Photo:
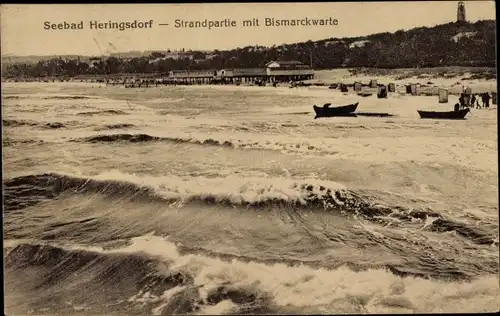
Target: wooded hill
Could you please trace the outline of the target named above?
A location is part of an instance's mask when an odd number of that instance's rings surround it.
[[[129,58],[119,57],[103,57],[99,59],[79,58],[54,58],[33,63],[25,62],[5,63],[2,57],[2,77],[27,77],[64,76],[71,77],[84,74],[105,75],[124,73],[166,73],[171,70],[188,69],[253,68],[262,67],[270,60],[298,60],[306,64],[311,64],[316,69],[329,69],[343,67],[410,68],[419,67],[456,66],[485,66],[494,67],[496,62],[495,20],[485,20],[472,23],[451,23],[430,27],[420,27],[405,31],[401,30],[391,33],[380,33],[362,37],[342,38],[335,38],[269,47],[259,46],[250,46],[223,51],[216,50],[210,53],[205,52],[189,51],[173,57],[171,52],[154,52],[142,57]]]

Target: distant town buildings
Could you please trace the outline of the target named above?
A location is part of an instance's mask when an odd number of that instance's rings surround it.
[[[139,58],[145,55],[144,54],[142,51],[129,51],[127,52],[120,52],[110,53],[109,55],[110,57],[123,58]]]
[[[360,40],[358,41],[352,42],[349,46],[349,48],[359,48],[364,46],[371,41],[367,40]]]
[[[452,37],[451,38],[456,44],[460,39],[465,37],[466,38],[472,38],[477,35],[477,32],[460,32],[458,33]]]

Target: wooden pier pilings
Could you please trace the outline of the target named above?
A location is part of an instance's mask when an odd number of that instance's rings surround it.
[[[131,74],[118,75],[105,79],[104,82],[111,85],[124,85],[127,87],[144,87],[162,85],[174,85],[229,84],[257,84],[259,85],[267,83],[285,82],[306,80],[314,78],[314,70],[310,69],[274,69],[270,70],[265,68],[244,68],[238,69],[207,70],[183,70],[171,71],[167,74],[145,74],[129,75]]]

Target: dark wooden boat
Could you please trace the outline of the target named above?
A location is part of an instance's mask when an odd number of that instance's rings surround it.
[[[425,111],[417,110],[422,120],[423,119],[464,119],[466,115],[470,112],[470,109],[466,108],[468,109],[464,109],[456,111],[441,112],[429,111]]]
[[[357,108],[359,102],[356,103],[344,106],[334,107],[330,107],[330,103],[326,104],[322,107],[319,107],[315,105],[313,107],[316,114],[315,119],[320,117],[324,117],[347,116],[356,116],[351,112],[354,112]]]

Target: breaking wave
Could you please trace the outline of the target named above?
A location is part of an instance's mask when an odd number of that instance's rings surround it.
[[[109,134],[105,135],[99,135],[76,139],[71,140],[93,143],[126,142],[162,142],[160,141],[167,142],[214,146],[218,146],[230,148],[247,149],[281,150],[287,152],[297,152],[302,153],[310,151],[315,151],[328,152],[327,148],[321,148],[305,143],[299,143],[293,142],[287,143],[276,141],[263,141],[241,140],[235,139],[229,140],[209,138],[205,138],[205,136],[196,137],[184,136],[154,136],[147,134]],[[335,154],[335,151],[330,151],[329,154]]]
[[[42,140],[36,140],[32,139],[30,140],[26,140],[12,139],[7,137],[3,137],[2,142],[3,146],[10,147],[8,146],[13,146],[17,144],[40,144],[45,142]]]
[[[11,95],[3,96],[2,98],[7,100],[10,99],[33,99],[54,100],[70,100],[89,99],[94,99],[98,98],[93,96],[77,95],[46,95],[28,94],[24,95],[18,94],[16,95]]]
[[[186,314],[220,314],[333,313],[361,313],[498,311],[498,278],[494,275],[481,277],[469,282],[457,281],[453,282],[398,276],[384,269],[370,269],[358,272],[343,266],[336,269],[312,268],[304,265],[290,266],[281,263],[269,264],[233,259],[226,260],[182,251],[177,245],[165,238],[151,235],[132,238],[128,245],[117,248],[107,248],[64,245],[59,246],[27,243],[20,244],[10,249],[5,259],[6,285],[6,297],[21,289],[25,295],[30,295],[28,306],[16,307],[40,313],[43,307],[47,311],[71,313],[76,310],[101,313],[112,312],[157,315]],[[18,279],[28,270],[37,278]],[[51,302],[56,303],[52,310]]]
[[[53,96],[43,98],[45,99],[51,99],[68,100],[86,99],[95,99],[96,97],[87,96],[79,95],[81,96],[75,95],[70,95],[68,96]]]
[[[232,143],[227,141],[221,142],[212,139],[200,140],[192,139],[188,139],[169,137],[163,137],[153,136],[146,134],[113,134],[111,135],[101,135],[88,137],[84,139],[84,142],[96,143],[97,142],[117,142],[121,141],[136,142],[161,141],[167,141],[185,143],[191,143],[205,145],[217,145],[229,147],[236,147]]]
[[[5,120],[2,120],[3,126],[8,127],[30,126],[35,127],[39,127],[51,129],[56,129],[63,128],[66,126],[62,123],[58,122],[48,122],[44,123],[28,120],[3,119]]]
[[[9,95],[1,97],[5,100],[14,99],[20,99],[20,96],[14,95]]]
[[[167,178],[156,184],[148,185],[139,177],[131,176],[125,181],[118,175],[117,179],[107,179],[101,176],[90,178],[82,178],[52,173],[23,176],[5,181],[6,209],[19,209],[22,205],[18,199],[35,197],[52,198],[65,192],[80,194],[96,193],[112,197],[123,196],[130,196],[135,199],[162,200],[170,203],[174,201],[191,202],[201,202],[209,204],[238,205],[256,207],[283,205],[314,208],[330,208],[334,206],[354,207],[362,201],[361,197],[342,188],[342,186],[332,182],[313,180],[296,181],[284,179],[242,178],[233,177],[220,179],[208,178],[184,179],[175,177]]]
[[[118,124],[110,124],[95,128],[95,130],[107,130],[122,129],[135,127],[135,125],[130,123],[120,123]]]
[[[53,173],[22,176],[4,181],[4,212],[8,212],[22,209],[56,197],[64,193],[81,195],[96,194],[105,196],[112,199],[120,197],[136,201],[168,203],[180,203],[179,206],[191,204],[218,205],[229,207],[241,207],[268,210],[272,209],[317,210],[332,212],[345,216],[360,217],[381,225],[410,225],[415,222],[426,223],[425,229],[439,233],[453,232],[480,245],[491,245],[499,243],[496,237],[477,226],[458,222],[428,208],[416,209],[382,205],[371,201],[370,197],[361,195],[334,182],[313,179],[265,178],[238,177],[216,178],[190,178],[186,179],[178,177],[145,178],[129,175],[111,173],[93,177],[78,177]]]
[[[129,113],[119,110],[102,110],[100,111],[93,111],[81,112],[74,114],[76,115],[81,116],[85,116],[104,115],[128,115]]]
[[[40,124],[34,121],[24,120],[6,119],[3,119],[2,122],[4,127],[8,127],[27,126],[35,126]]]

